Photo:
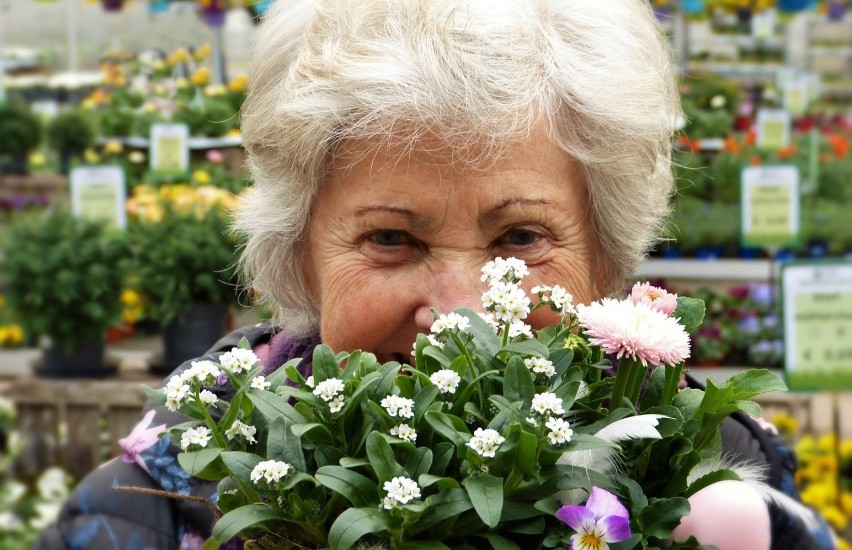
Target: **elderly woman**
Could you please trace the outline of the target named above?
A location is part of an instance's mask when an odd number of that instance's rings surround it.
[[[480,303],[479,267],[496,256],[515,256],[530,266],[525,285],[561,284],[583,303],[620,291],[660,231],[673,187],[669,151],[680,110],[669,52],[648,6],[640,0],[280,0],[265,18],[256,39],[252,88],[242,114],[242,129],[255,184],[235,225],[249,236],[241,263],[251,285],[275,310],[273,323],[240,330],[211,348],[210,359],[247,336],[270,371],[293,357],[304,357],[302,369],[307,371],[312,349],[321,341],[335,350],[364,349],[384,360],[407,361],[416,335],[429,329],[434,314]],[[215,494],[214,486],[183,473],[166,441],[145,436],[184,419],[152,404],[134,435],[123,442],[128,453],[97,470],[81,483],[54,526],[44,533],[38,548],[193,548],[211,532],[211,514],[201,501]],[[771,525],[769,509],[751,489],[736,485],[698,501],[677,535],[697,534],[724,549],[745,548],[795,548],[777,536],[779,524]],[[770,466],[754,426],[728,423],[728,446],[743,457]],[[114,484],[164,489],[198,497],[195,501],[109,490]],[[536,328],[555,321],[543,309],[527,320]],[[806,531],[791,523],[782,527],[805,541]],[[802,548],[818,548],[809,538]]]

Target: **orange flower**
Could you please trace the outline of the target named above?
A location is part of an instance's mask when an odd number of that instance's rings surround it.
[[[796,154],[798,149],[796,144],[793,143],[783,148],[778,151],[778,155],[780,159],[785,160],[792,158]]]
[[[756,134],[754,131],[750,131],[746,134],[745,138],[745,142],[746,144],[751,146],[755,145],[756,141]]]
[[[749,159],[749,164],[753,166],[757,166],[761,164],[762,164],[762,159],[757,155],[752,155]]]
[[[849,153],[849,143],[844,137],[838,134],[829,134],[826,138],[826,140],[832,148],[835,155],[839,158],[843,158]]]
[[[731,137],[727,137],[724,142],[724,150],[733,154],[736,155],[740,154],[742,151],[742,147],[735,139]]]

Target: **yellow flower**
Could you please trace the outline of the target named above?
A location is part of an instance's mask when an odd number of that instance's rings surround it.
[[[840,509],[835,506],[820,507],[820,511],[827,522],[838,531],[842,531],[846,528],[848,521],[846,516]]]
[[[212,180],[211,174],[205,170],[201,169],[198,169],[193,172],[192,177],[195,182],[200,185],[205,185],[209,184]]]
[[[201,61],[208,57],[212,53],[212,48],[209,43],[205,43],[205,44],[196,49],[194,53],[194,57],[196,61]]]
[[[145,162],[146,158],[145,154],[140,151],[136,150],[128,153],[128,159],[130,163],[137,164],[141,164]]]
[[[825,452],[832,453],[836,452],[837,446],[837,439],[835,433],[826,433],[820,437],[817,444],[819,448]]]
[[[105,143],[103,148],[103,152],[109,154],[121,154],[123,150],[123,143],[116,139],[110,139]]]
[[[33,152],[28,159],[28,164],[32,167],[43,167],[46,163],[46,159],[44,154],[40,152]]]
[[[15,345],[21,344],[24,338],[24,334],[23,330],[19,325],[15,324],[11,324],[6,327],[7,333],[7,340],[10,344]]]
[[[0,345],[4,346],[7,345],[8,341],[8,330],[6,326],[4,326],[0,325]]]
[[[843,462],[848,462],[852,461],[852,440],[845,440],[840,443],[839,449],[839,453],[841,458]]]
[[[175,86],[179,89],[183,89],[188,87],[189,85],[189,81],[185,78],[182,77],[175,80]]]
[[[87,163],[92,164],[96,164],[100,161],[100,157],[92,148],[87,148],[84,152],[84,158]]]
[[[804,462],[811,459],[817,451],[816,442],[813,436],[807,435],[799,440],[795,447],[796,453],[801,461]]]
[[[238,93],[245,92],[248,86],[249,80],[248,76],[244,74],[241,74],[236,76],[229,82],[228,87],[231,92]]]
[[[852,492],[846,491],[840,494],[840,506],[846,515],[852,515]]]
[[[190,78],[191,82],[195,85],[200,87],[206,85],[210,82],[211,76],[211,72],[209,68],[205,67],[199,67],[195,72]]]
[[[801,498],[804,503],[817,508],[823,508],[832,505],[836,502],[837,491],[834,483],[825,482],[813,483],[804,488],[801,492]]]
[[[179,48],[170,54],[167,58],[166,62],[170,65],[175,65],[179,63],[185,62],[188,58],[188,52],[183,48]]]
[[[209,97],[212,97],[224,95],[227,91],[227,89],[224,85],[218,84],[211,84],[206,86],[204,90],[204,94]]]
[[[125,325],[132,325],[141,317],[144,312],[143,301],[141,295],[133,289],[124,289],[119,297],[123,307],[122,310],[122,318]]]
[[[92,110],[96,108],[97,104],[91,97],[84,99],[81,103],[81,107],[84,109],[88,110]]]
[[[778,429],[781,434],[785,435],[788,439],[792,439],[792,436],[798,432],[798,421],[793,417],[784,413],[780,413],[771,418],[770,422]]]

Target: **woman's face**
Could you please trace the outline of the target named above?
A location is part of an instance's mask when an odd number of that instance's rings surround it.
[[[416,334],[428,331],[434,319],[430,307],[444,314],[462,306],[481,311],[480,296],[487,287],[480,280],[480,268],[495,256],[523,258],[531,272],[522,283],[527,290],[537,284],[559,284],[573,293],[575,303],[585,303],[600,297],[598,290],[605,287],[596,253],[597,243],[588,218],[587,197],[577,162],[542,137],[534,134],[530,141],[515,146],[488,170],[456,170],[430,150],[406,151],[365,141],[348,142],[345,152],[334,164],[313,206],[304,261],[306,278],[320,311],[321,340],[336,351],[366,350],[375,353],[381,361],[408,361]],[[552,313],[543,309],[526,319],[535,329],[556,321]]]

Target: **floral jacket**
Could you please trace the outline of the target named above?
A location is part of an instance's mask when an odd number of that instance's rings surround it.
[[[216,499],[216,483],[194,478],[182,469],[176,459],[179,449],[166,439],[157,436],[163,429],[187,421],[185,416],[149,402],[143,410],[141,420],[128,436],[119,441],[125,454],[102,465],[81,480],[63,507],[56,522],[45,529],[34,546],[34,550],[195,550],[210,535],[213,523],[212,506]],[[739,459],[764,466],[767,482],[789,495],[798,498],[793,476],[797,465],[792,451],[783,439],[742,414],[726,420],[722,432],[724,450]],[[268,372],[295,356],[304,358],[299,368],[306,377],[309,373],[312,351],[320,339],[298,340],[272,336],[269,326],[261,324],[237,330],[217,342],[202,358],[214,360],[245,337],[254,348],[265,348],[265,353],[259,354]],[[834,548],[828,526],[823,522],[815,529],[808,529],[803,523],[780,508],[770,505],[773,550],[829,550]],[[210,388],[221,398],[227,399],[231,390],[229,386]],[[146,490],[168,491],[189,498],[169,498]],[[189,360],[174,372],[180,372],[192,365]],[[689,380],[690,385],[699,386],[694,380]]]

